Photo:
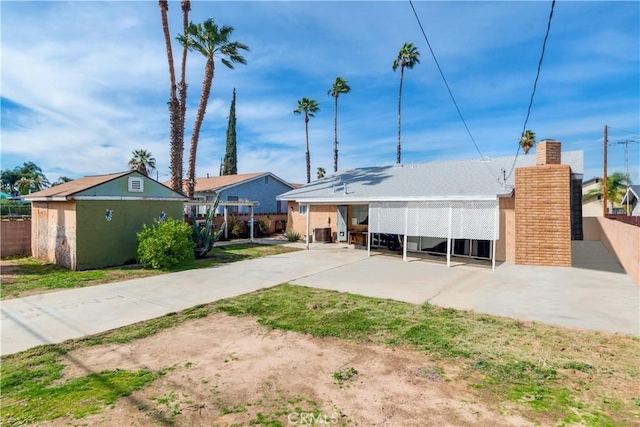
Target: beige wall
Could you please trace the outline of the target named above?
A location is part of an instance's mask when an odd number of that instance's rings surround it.
[[[309,207],[310,216],[309,219],[310,223],[309,228],[309,232],[313,237],[313,229],[331,227],[331,234],[334,238],[337,231],[337,205],[313,205]],[[306,216],[299,214],[298,202],[288,202],[288,215],[287,230],[296,232],[304,237],[306,233]]]
[[[19,256],[26,256],[31,255],[31,218],[10,219],[3,219],[0,222],[0,257]]]
[[[601,217],[584,218],[583,228],[584,230],[584,240],[600,240],[621,264],[627,273],[636,283],[640,285],[640,227]]]
[[[594,217],[603,216],[603,207],[602,200],[598,200],[596,197],[585,202],[583,200],[582,209],[583,213],[583,217]]]
[[[32,220],[31,245],[33,257],[44,262],[54,263],[73,270],[76,270],[76,205],[75,202],[32,202]]]
[[[496,260],[501,261],[506,261],[515,262],[515,197],[512,197],[499,198],[499,205],[500,237],[496,243]]]

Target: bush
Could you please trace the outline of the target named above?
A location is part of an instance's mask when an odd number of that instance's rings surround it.
[[[154,226],[148,227],[143,224],[143,230],[138,233],[138,243],[137,256],[138,262],[147,267],[164,270],[174,268],[182,265],[194,259],[194,244],[191,239],[191,227],[187,224],[181,221],[169,218],[161,222],[155,220]]]
[[[300,234],[294,231],[287,231],[286,236],[288,241],[293,242],[300,240],[301,236]]]

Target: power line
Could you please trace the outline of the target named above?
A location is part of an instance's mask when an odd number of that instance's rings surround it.
[[[484,157],[481,152],[478,145],[475,140],[459,108],[446,79],[441,68],[434,52],[431,46],[425,31],[422,25],[419,17],[414,7],[412,0],[408,0],[411,6],[419,26],[437,67],[446,87],[456,109],[459,115],[470,138],[479,154],[482,160]]]
[[[525,133],[527,124],[529,119],[533,102],[542,65],[546,48],[546,45],[550,30],[556,0],[552,0],[551,10],[549,15],[547,27],[545,35],[543,42],[541,55],[539,61],[536,76],[534,82],[533,88],[528,107],[527,112],[522,131],[521,136]],[[516,154],[510,171],[507,177],[506,175],[505,181],[511,176],[514,170],[515,166],[521,147],[518,141],[518,146]]]
[[[619,131],[628,133],[634,135],[638,136],[639,135],[638,133],[625,130],[616,128],[615,127],[607,126],[611,129],[617,130]]]

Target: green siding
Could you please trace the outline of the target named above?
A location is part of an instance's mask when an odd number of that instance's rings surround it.
[[[176,200],[157,201],[133,200],[119,201],[83,200],[77,202],[76,208],[77,264],[77,269],[81,270],[111,266],[121,265],[135,258],[137,246],[137,234],[142,228],[143,224],[151,225],[163,210],[167,217],[183,219],[183,202]],[[105,213],[107,209],[113,210],[111,222],[105,219]]]
[[[123,176],[89,189],[77,193],[73,196],[119,197],[153,197],[155,198],[184,199],[184,196],[157,182],[135,171],[134,173]],[[143,178],[144,182],[142,192],[128,192],[128,177],[138,177]]]

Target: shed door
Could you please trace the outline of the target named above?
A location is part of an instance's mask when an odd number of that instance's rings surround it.
[[[342,205],[337,207],[337,241],[342,242],[347,241],[347,205]]]

